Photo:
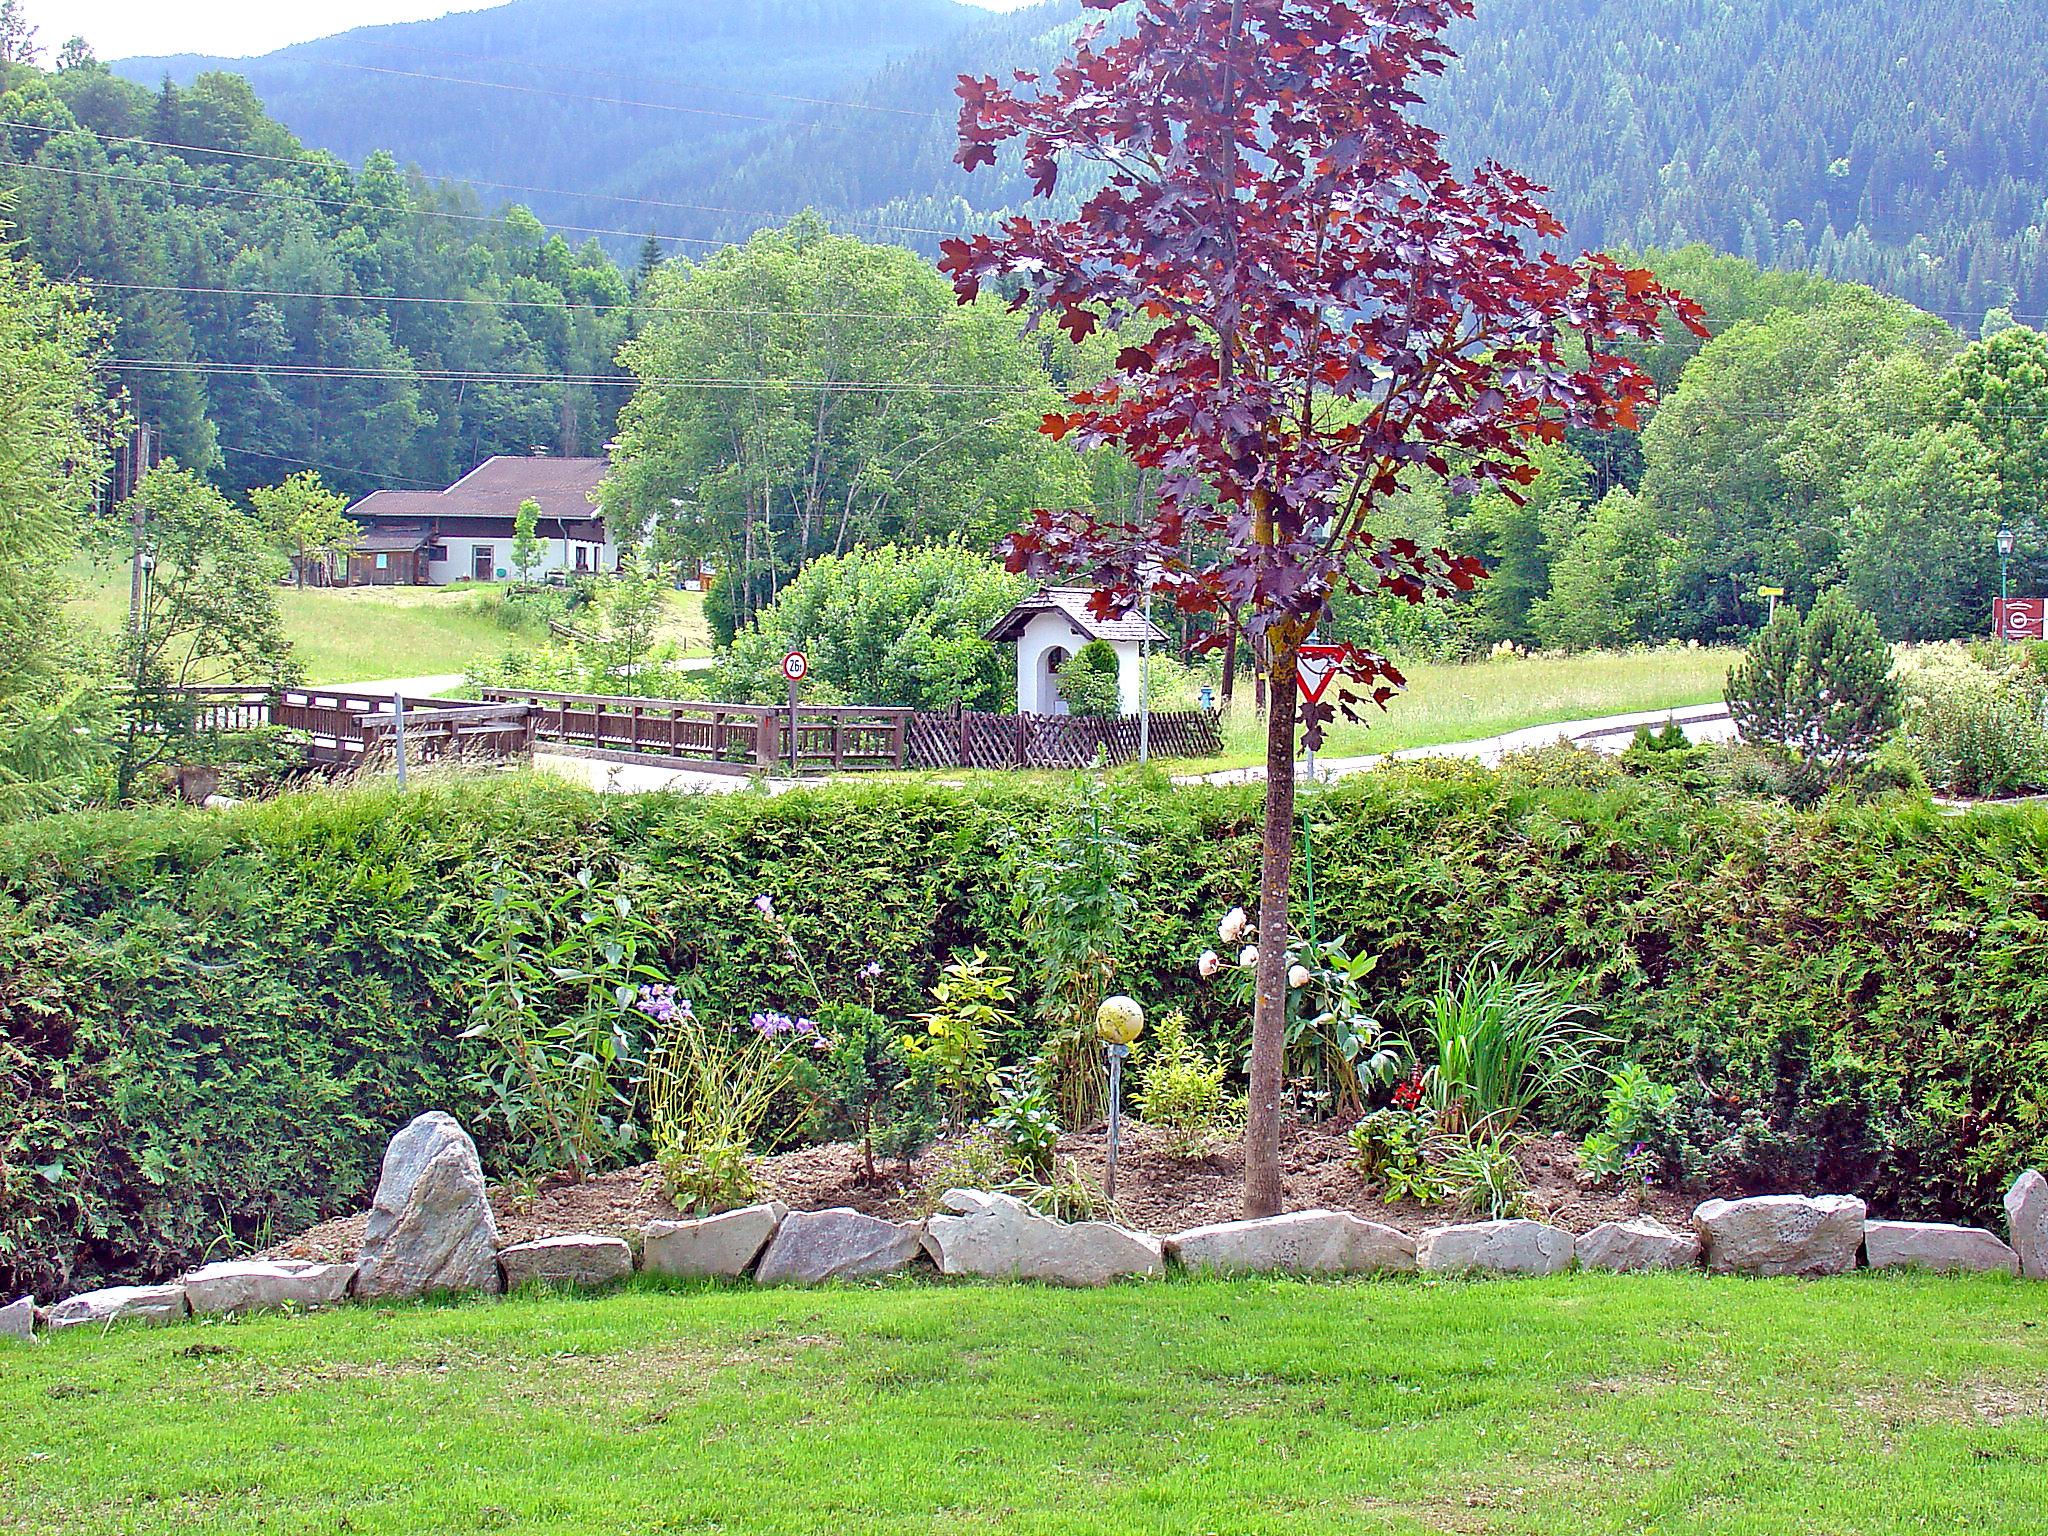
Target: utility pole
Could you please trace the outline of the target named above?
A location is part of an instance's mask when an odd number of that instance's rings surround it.
[[[143,475],[147,473],[150,456],[150,429],[146,423],[137,426],[132,442],[135,455],[134,485],[130,489],[131,579],[129,626],[131,638],[139,644],[145,593],[144,545],[146,533],[144,508],[135,492]]]

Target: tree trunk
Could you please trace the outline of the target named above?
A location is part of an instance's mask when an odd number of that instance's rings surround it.
[[[1270,676],[1265,817],[1262,839],[1256,980],[1245,1157],[1244,1215],[1247,1219],[1276,1215],[1282,1210],[1280,1167],[1280,1101],[1284,1068],[1287,954],[1295,792],[1294,739],[1296,718],[1295,655],[1291,644],[1269,647]]]

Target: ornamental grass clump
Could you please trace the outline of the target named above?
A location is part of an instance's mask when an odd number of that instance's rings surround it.
[[[1544,978],[1479,957],[1470,962],[1454,981],[1447,971],[1438,989],[1424,1002],[1418,1027],[1410,1035],[1421,1063],[1426,1096],[1442,1128],[1451,1132],[1484,1126],[1501,1135],[1514,1128],[1533,1106],[1579,1085],[1592,1073],[1595,1050],[1611,1042],[1594,1027],[1590,1010],[1576,1002],[1570,980]]]

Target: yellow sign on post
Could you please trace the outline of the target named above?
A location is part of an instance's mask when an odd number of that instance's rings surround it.
[[[1781,587],[1759,587],[1758,595],[1767,598],[1775,599],[1785,596],[1785,589]]]

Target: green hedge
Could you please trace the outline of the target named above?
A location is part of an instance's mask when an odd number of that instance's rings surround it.
[[[292,797],[221,814],[169,810],[50,818],[0,830],[0,1292],[170,1272],[202,1254],[293,1230],[362,1201],[389,1131],[419,1109],[444,1106],[478,1126],[480,1106],[464,1092],[462,951],[496,858],[567,876],[584,863],[637,865],[652,878],[667,957],[701,1010],[736,1014],[799,995],[750,905],[766,890],[815,956],[825,987],[855,997],[870,959],[885,966],[883,1007],[907,1017],[948,955],[972,943],[1015,954],[1001,851],[1040,828],[1058,784],[981,782],[965,790],[892,783],[768,797],[598,797],[534,778]],[[1478,772],[1370,775],[1319,795],[1312,811],[1320,924],[1379,951],[1387,1010],[1481,948],[1589,971],[1623,1050],[1690,1088],[1700,1114],[1752,1117],[1757,1167],[1783,1152],[1785,1176],[1861,1192],[1899,1214],[1988,1217],[2015,1169],[2048,1156],[2048,818],[2022,811],[1946,819],[1918,806],[1798,816],[1766,807],[1711,807],[1653,782],[1558,790]],[[1142,921],[1129,934],[1128,985],[1154,1005],[1182,1004],[1211,1038],[1242,1037],[1220,989],[1196,982],[1192,966],[1216,915],[1252,890],[1258,805],[1255,789],[1166,790],[1155,781],[1125,811],[1142,849]]]

